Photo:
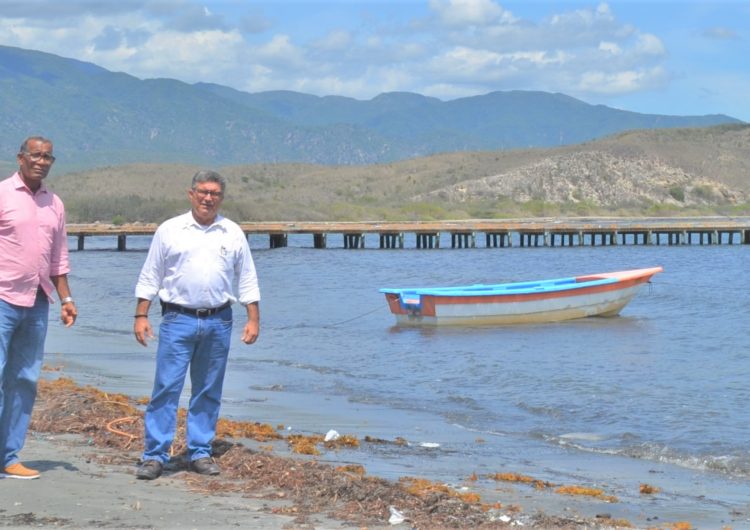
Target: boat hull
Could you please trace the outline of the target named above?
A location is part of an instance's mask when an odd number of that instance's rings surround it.
[[[466,325],[497,325],[554,322],[594,316],[609,317],[618,315],[622,309],[662,267],[651,268],[541,281],[510,284],[482,285],[448,288],[402,289],[382,289],[390,309],[399,325],[411,326]]]

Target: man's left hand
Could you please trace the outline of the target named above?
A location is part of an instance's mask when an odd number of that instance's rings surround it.
[[[77,310],[76,306],[72,303],[66,303],[61,306],[61,320],[66,327],[71,327],[74,323],[77,317]]]

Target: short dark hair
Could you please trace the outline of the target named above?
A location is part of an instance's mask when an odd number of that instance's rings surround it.
[[[19,153],[28,153],[28,144],[31,142],[40,142],[46,144],[52,144],[52,141],[44,137],[40,136],[32,136],[27,138],[26,138],[20,146]]]
[[[191,187],[194,189],[196,188],[197,184],[205,182],[212,182],[217,183],[220,185],[222,193],[224,193],[226,188],[226,180],[218,173],[214,171],[208,170],[200,170],[194,175],[192,179],[192,183]]]

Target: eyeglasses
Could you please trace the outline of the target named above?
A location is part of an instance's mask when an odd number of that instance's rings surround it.
[[[223,197],[223,191],[215,191],[200,189],[194,189],[192,190],[200,199],[204,198],[208,196],[219,199]]]
[[[30,161],[37,163],[43,160],[50,163],[55,163],[56,157],[48,153],[24,153],[24,155],[28,157]]]

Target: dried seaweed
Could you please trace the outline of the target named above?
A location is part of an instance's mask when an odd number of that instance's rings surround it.
[[[283,508],[268,508],[273,512],[296,516],[296,522],[305,523],[313,514],[324,514],[345,523],[362,527],[387,524],[391,507],[397,507],[412,529],[471,528],[505,528],[522,519],[527,527],[564,529],[587,528],[612,528],[611,523],[602,525],[594,520],[549,516],[544,514],[522,515],[520,507],[508,507],[501,513],[501,503],[483,504],[477,493],[460,493],[449,486],[424,479],[408,477],[396,482],[366,475],[365,467],[354,464],[336,467],[310,459],[272,454],[268,447],[257,451],[237,441],[245,438],[262,442],[285,439],[293,451],[303,452],[294,447],[303,445],[316,451],[359,446],[359,441],[349,435],[326,442],[322,436],[282,436],[276,428],[263,424],[223,420],[219,422],[213,453],[222,470],[222,476],[209,478],[188,473],[180,474],[192,489],[208,494],[232,492],[255,498],[282,499],[289,502]],[[77,386],[71,379],[61,378],[39,381],[39,393],[32,420],[32,430],[54,433],[73,433],[85,436],[92,446],[110,448],[117,451],[104,451],[95,457],[102,463],[133,463],[138,457],[143,438],[143,406],[147,400],[107,393],[89,386]],[[178,413],[178,429],[173,448],[176,455],[184,453],[185,411]],[[516,480],[538,485],[538,481],[517,475]],[[365,439],[370,443],[403,443],[376,439]],[[507,480],[511,477],[497,474],[495,480]]]

